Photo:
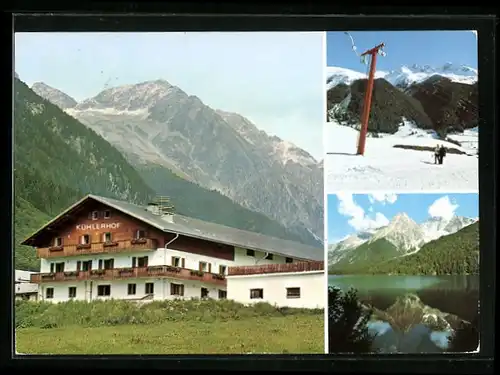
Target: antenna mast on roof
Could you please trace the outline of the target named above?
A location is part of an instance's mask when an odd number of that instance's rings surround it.
[[[173,215],[175,210],[173,205],[171,205],[170,200],[171,199],[165,196],[159,196],[155,198],[154,202],[157,206],[157,207],[159,214],[164,215]]]

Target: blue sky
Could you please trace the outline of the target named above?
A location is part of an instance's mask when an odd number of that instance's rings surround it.
[[[164,79],[179,87],[190,95],[195,95],[212,108],[238,113],[248,118],[258,127],[271,135],[276,135],[301,147],[318,159],[322,158],[322,133],[324,117],[324,89],[323,85],[324,47],[322,32],[249,32],[233,33],[208,32],[204,33],[15,33],[15,70],[23,81],[29,85],[41,81],[64,92],[79,101],[96,95],[105,88],[126,84],[133,84],[149,80]]]
[[[429,65],[433,67],[439,67],[448,62],[459,65],[466,65],[477,69],[477,38],[472,31],[362,31],[358,32],[348,32],[353,38],[359,54],[383,42],[386,44],[385,51],[388,56],[377,58],[377,70],[388,71],[397,69],[404,65]],[[366,66],[360,63],[360,58],[353,52],[350,38],[343,32],[327,32],[327,66],[334,66],[346,68],[362,72],[366,72]]]
[[[377,228],[388,224],[393,217],[399,213],[405,213],[417,223],[421,223],[431,217],[450,217],[454,215],[477,218],[479,207],[478,194],[474,193],[444,194],[353,194],[340,193],[328,195],[327,202],[328,243],[335,243],[349,235],[365,230]]]

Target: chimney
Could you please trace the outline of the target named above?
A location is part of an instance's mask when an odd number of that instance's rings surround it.
[[[160,196],[155,198],[153,202],[148,203],[147,210],[156,215],[160,216],[164,220],[168,222],[173,223],[174,208],[170,203],[169,198]]]
[[[161,215],[160,208],[156,203],[151,202],[149,203],[148,204],[146,209],[148,209],[146,210],[156,215]]]

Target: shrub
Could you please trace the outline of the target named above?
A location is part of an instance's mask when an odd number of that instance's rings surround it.
[[[337,288],[330,287],[328,293],[328,317],[329,353],[361,353],[372,352],[372,345],[374,338],[368,331],[367,324],[372,314],[372,310],[365,310],[359,301],[356,290],[352,289],[346,292],[343,292]]]
[[[15,308],[15,314],[16,328],[26,328],[30,327],[49,328],[76,325],[88,327],[110,326],[130,324],[158,324],[168,321],[192,320],[197,321],[222,321],[243,319],[251,317],[268,316],[308,315],[323,314],[323,309],[314,309],[278,308],[267,303],[258,303],[248,306],[229,300],[198,299],[184,300],[173,300],[153,301],[142,305],[122,300],[71,301],[59,303],[36,302],[30,301],[16,301]]]

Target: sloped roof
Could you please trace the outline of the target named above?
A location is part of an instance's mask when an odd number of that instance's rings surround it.
[[[278,255],[306,260],[324,261],[324,249],[318,248],[291,241],[276,238],[200,220],[176,214],[172,215],[171,220],[166,220],[160,216],[149,211],[146,207],[110,198],[93,195],[88,195],[74,204],[44,226],[23,242],[23,244],[35,236],[50,224],[88,199],[92,199],[133,217],[165,232],[174,232],[189,237],[197,238],[252,250],[269,252]]]
[[[38,285],[29,282],[30,280],[30,275],[35,272],[20,270],[15,270],[15,294],[34,293],[38,292]]]

